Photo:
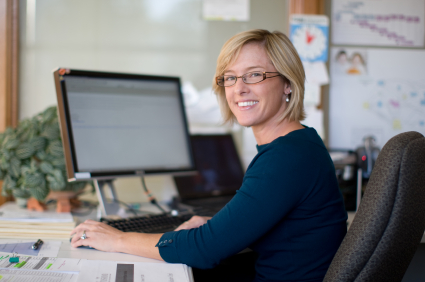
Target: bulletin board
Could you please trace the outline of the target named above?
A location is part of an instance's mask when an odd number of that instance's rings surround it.
[[[382,147],[390,138],[400,133],[413,130],[425,134],[425,87],[424,78],[425,68],[424,29],[425,0],[413,0],[403,1],[404,8],[397,7],[402,2],[390,0],[386,1],[366,0],[359,1],[341,0],[333,0],[330,12],[332,30],[331,34],[330,67],[329,111],[328,122],[329,137],[328,144],[330,148],[341,148],[354,149],[363,145],[364,136],[373,136],[378,146]],[[345,25],[345,36],[340,30]],[[403,39],[395,40],[395,36]]]

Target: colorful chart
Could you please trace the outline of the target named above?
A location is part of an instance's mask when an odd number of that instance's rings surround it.
[[[364,137],[371,135],[377,140],[377,144],[381,147],[391,138],[400,133],[408,131],[416,131],[425,135],[425,82],[423,78],[425,71],[425,50],[375,49],[334,47],[331,51],[331,76],[329,126],[329,142],[332,148],[349,148],[354,149],[362,144]],[[358,73],[348,71],[353,68],[351,61],[355,54],[360,54],[364,60]]]
[[[361,1],[343,0],[333,0],[332,5],[332,38],[333,44],[350,45],[389,46],[410,47],[422,47],[424,44],[424,20],[425,0],[406,0],[402,1],[394,0],[365,0]]]

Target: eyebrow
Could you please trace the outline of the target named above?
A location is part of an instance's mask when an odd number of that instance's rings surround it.
[[[253,66],[249,67],[245,70],[249,72],[249,70],[255,69],[257,68],[261,68],[265,69],[264,68],[263,66]],[[229,72],[235,72],[231,70],[225,70],[224,73],[225,74]]]

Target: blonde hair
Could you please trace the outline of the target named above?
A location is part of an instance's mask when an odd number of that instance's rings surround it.
[[[266,52],[269,58],[276,69],[284,78],[286,83],[290,84],[292,92],[290,95],[290,100],[286,109],[279,120],[282,121],[287,118],[290,121],[301,121],[305,119],[305,114],[303,105],[305,76],[303,65],[296,50],[286,35],[278,31],[270,32],[266,30],[256,29],[239,33],[228,40],[223,46],[217,60],[217,65],[213,85],[213,89],[216,94],[223,117],[224,123],[233,123],[237,120],[228,106],[225,94],[225,87],[217,86],[215,77],[223,75],[225,71],[237,58],[243,46],[249,43],[258,43],[264,46]]]

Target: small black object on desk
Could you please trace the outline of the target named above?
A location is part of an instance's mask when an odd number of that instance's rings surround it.
[[[40,239],[38,239],[37,242],[36,242],[32,245],[32,249],[35,250],[37,250],[44,242]]]

